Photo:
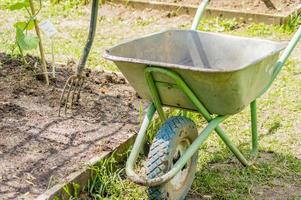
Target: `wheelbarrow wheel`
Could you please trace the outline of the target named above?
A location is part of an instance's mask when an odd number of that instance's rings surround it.
[[[169,119],[162,125],[157,134],[150,148],[147,165],[147,174],[148,180],[162,175],[169,171],[172,167],[183,154],[187,148],[188,148],[198,135],[197,130],[195,123],[191,120],[185,117],[177,116]],[[170,199],[175,200],[183,200],[188,193],[194,178],[197,164],[198,152],[196,152],[192,157],[176,176],[169,181],[161,185],[154,187],[150,187],[148,190],[149,199],[154,200]]]

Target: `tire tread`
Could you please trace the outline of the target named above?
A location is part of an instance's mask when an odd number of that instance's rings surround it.
[[[147,164],[147,177],[150,179],[157,177],[164,174],[166,170],[165,162],[168,162],[167,158],[170,151],[170,147],[171,143],[169,142],[172,138],[177,136],[178,129],[185,125],[188,123],[194,127],[194,122],[187,118],[180,116],[176,117],[172,117],[167,120],[161,127],[158,132],[150,149],[148,157],[149,162]],[[149,199],[152,200],[159,200],[166,199],[165,192],[158,187],[153,187],[148,189]]]

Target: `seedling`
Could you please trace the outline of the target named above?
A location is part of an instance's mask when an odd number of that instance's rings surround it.
[[[38,11],[36,13],[35,9],[34,4],[32,0],[21,0],[9,6],[10,11],[15,11],[25,9],[27,12],[26,20],[24,21],[17,21],[14,25],[14,26],[16,30],[16,44],[25,62],[26,62],[24,56],[24,51],[34,50],[35,49],[39,46],[39,48],[43,70],[42,68],[45,78],[46,84],[49,85],[49,80],[47,71],[47,67],[45,57],[44,51],[41,38],[40,32],[36,18],[41,9],[41,0],[39,1],[40,5],[40,7]],[[36,35],[28,31],[35,29],[36,33]]]

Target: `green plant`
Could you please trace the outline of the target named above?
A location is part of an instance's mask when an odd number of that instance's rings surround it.
[[[49,80],[48,77],[44,51],[41,39],[40,32],[37,20],[36,18],[40,11],[41,11],[42,5],[41,0],[39,0],[40,6],[39,10],[36,13],[35,10],[33,0],[21,0],[14,3],[9,6],[9,10],[14,11],[25,9],[27,12],[27,16],[25,16],[26,20],[24,21],[17,21],[14,25],[14,26],[16,30],[16,44],[26,64],[26,62],[23,51],[26,51],[35,49],[39,46],[40,53],[41,59],[43,66],[43,71],[45,76],[45,80],[47,85],[49,84]],[[29,31],[33,30],[34,28],[36,32],[36,35]]]
[[[296,13],[292,15],[291,14],[288,20],[281,26],[281,28],[284,32],[291,33],[295,32],[299,26],[300,24],[301,26],[301,14],[297,13]]]
[[[25,0],[13,4],[9,6],[9,10],[14,11],[24,9],[26,9],[28,13],[27,19],[24,21],[17,21],[14,25],[14,26],[16,30],[16,44],[18,47],[21,54],[23,55],[23,51],[36,49],[38,45],[39,40],[37,36],[30,32],[29,31],[33,29],[34,29],[34,17],[29,10],[30,4],[29,5],[29,0]]]
[[[116,164],[117,162],[114,158],[113,156],[108,159],[103,160],[97,167],[91,167],[92,175],[93,178],[88,182],[87,190],[90,195],[95,198],[109,198],[113,195],[117,195],[118,196],[124,188],[122,184],[121,185],[119,184],[123,182],[122,181],[121,177],[124,170],[125,169],[120,169],[116,168]]]
[[[259,24],[253,23],[248,26],[247,26],[246,30],[250,35],[255,36],[266,36],[271,35],[273,30],[272,29],[270,26],[263,23],[257,23]]]
[[[57,0],[50,0],[51,4],[60,4],[64,6],[64,8],[71,8],[76,7],[81,5],[85,5],[89,4],[90,0],[63,0],[65,1]]]
[[[69,200],[75,200],[80,199],[79,196],[80,189],[80,185],[76,183],[72,183],[71,185],[66,185],[63,189]]]
[[[200,24],[200,25],[198,28],[199,30],[215,32],[228,32],[233,31],[239,28],[240,27],[239,23],[235,18],[231,19],[225,19],[218,17],[216,17],[216,18],[212,20],[211,19],[207,20],[209,19],[204,20],[204,22]]]

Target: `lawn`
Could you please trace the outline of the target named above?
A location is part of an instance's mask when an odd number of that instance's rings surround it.
[[[301,199],[301,85],[301,65],[297,57],[289,60],[269,91],[264,94],[258,101],[258,129],[260,141],[259,153],[252,167],[243,167],[215,134],[212,134],[205,144],[201,147],[196,177],[187,199]],[[98,27],[95,42],[88,63],[89,68],[102,68],[108,70],[119,71],[114,64],[103,59],[102,55],[105,49],[122,41],[165,29],[172,28],[189,28],[192,19],[188,16],[171,16],[167,13],[154,10],[137,11],[120,5],[106,4],[101,7],[99,12]],[[41,19],[50,19],[56,26],[59,32],[54,39],[55,47],[54,54],[57,62],[65,63],[78,59],[86,39],[88,27],[89,13],[89,7],[80,5],[50,5],[46,3],[40,16]],[[98,167],[93,167],[94,175],[84,192],[70,195],[70,199],[147,199],[146,188],[135,185],[126,179],[123,163],[116,169],[114,159],[110,158]],[[199,27],[200,30],[211,31],[243,36],[257,37],[275,40],[288,40],[300,22],[300,17],[296,16],[285,26],[257,24],[247,24],[241,23],[236,20],[226,20],[218,18],[204,20]],[[251,136],[250,131],[250,113],[248,107],[244,111],[227,119],[222,126],[237,145],[249,157]],[[23,16],[19,15],[13,18],[8,10],[0,9],[0,18],[5,20],[0,20],[0,52],[11,53],[15,55],[18,53],[14,44],[14,34],[13,23]],[[195,113],[189,113],[188,116],[196,122],[200,130],[206,124],[200,115]],[[47,57],[50,61],[51,56],[50,39],[44,36]],[[154,135],[161,124],[156,120],[149,131],[149,135]],[[3,1],[0,5],[4,7],[8,1]],[[38,55],[38,52],[34,51],[30,54]],[[67,194],[69,189],[65,188]],[[171,111],[172,114],[178,111]]]

